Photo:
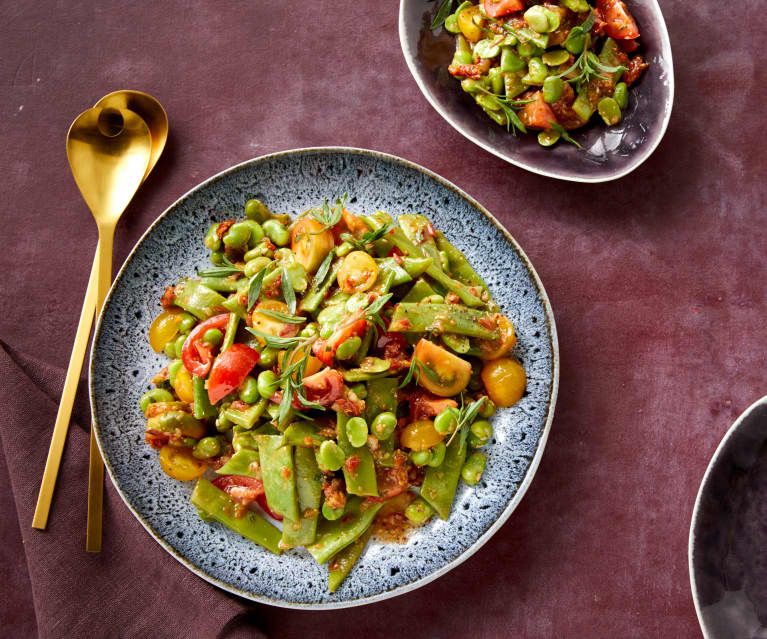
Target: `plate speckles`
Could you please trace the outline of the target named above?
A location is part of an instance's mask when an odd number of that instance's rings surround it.
[[[538,465],[554,413],[559,373],[556,328],[547,296],[533,268],[519,246],[481,206],[450,183],[423,168],[396,157],[360,149],[318,148],[288,151],[248,161],[209,179],[178,200],[146,232],[123,266],[113,286],[98,324],[90,366],[91,401],[99,443],[111,478],[129,508],[161,545],[199,576],[234,593],[263,603],[296,608],[330,608],[360,605],[400,594],[433,580],[471,555],[503,524],[522,497]],[[137,401],[167,359],[149,349],[147,327],[160,310],[159,299],[163,289],[208,264],[208,252],[201,242],[211,222],[241,215],[245,201],[256,196],[276,212],[296,213],[344,192],[349,193],[349,208],[358,212],[424,213],[461,249],[490,286],[494,298],[514,323],[519,337],[515,352],[529,374],[528,393],[515,407],[499,410],[493,418],[495,442],[487,447],[488,463],[482,482],[476,488],[460,485],[449,521],[434,521],[413,533],[405,545],[371,543],[356,567],[335,594],[326,591],[327,570],[301,549],[275,556],[219,525],[201,521],[189,501],[193,484],[174,481],[162,473],[155,453],[143,441],[145,422]]]

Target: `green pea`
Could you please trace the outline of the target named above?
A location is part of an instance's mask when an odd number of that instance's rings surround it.
[[[258,364],[261,368],[267,369],[273,367],[277,360],[277,350],[271,347],[265,347],[260,354],[260,358]]]
[[[144,393],[140,399],[140,409],[145,414],[150,404],[157,402],[173,402],[173,397],[171,393],[165,389],[157,388]]]
[[[239,393],[238,395],[240,400],[248,404],[254,404],[259,400],[260,396],[258,388],[257,380],[248,375],[239,387]]]
[[[454,432],[458,423],[458,410],[450,406],[438,414],[434,421],[434,429],[439,433],[443,435]]]
[[[346,425],[347,436],[351,445],[356,448],[362,447],[366,443],[368,435],[368,426],[364,418],[360,417],[354,417],[349,419]]]
[[[224,244],[229,248],[240,249],[244,248],[248,241],[249,240],[251,231],[248,225],[242,222],[240,222],[232,225],[224,236],[223,239]]]
[[[259,200],[255,199],[251,199],[246,202],[244,210],[246,217],[251,220],[261,223],[270,218],[271,214],[268,208]]]
[[[188,336],[186,335],[181,335],[177,337],[174,343],[177,358],[181,358],[182,354],[182,349],[185,342]]]
[[[350,389],[359,399],[365,399],[367,396],[367,386],[363,383],[358,383],[351,386]]]
[[[278,221],[274,219],[271,219],[264,222],[262,226],[263,230],[275,245],[282,247],[287,245],[290,239],[290,235],[287,229]]]
[[[422,451],[412,451],[410,457],[414,464],[420,467],[427,465],[431,459],[431,450],[424,450]]]
[[[271,242],[270,240],[262,240],[257,246],[247,251],[244,255],[244,261],[248,262],[258,257],[264,257],[273,258],[274,254],[274,250],[270,248]]]
[[[431,457],[427,464],[428,466],[436,468],[440,466],[444,461],[446,454],[446,446],[444,442],[440,442],[431,449]]]
[[[247,219],[239,223],[246,225],[250,230],[250,236],[248,242],[248,248],[250,249],[255,248],[264,237],[264,232],[260,224],[253,220]]]
[[[221,451],[221,441],[216,437],[210,437],[205,437],[199,440],[195,446],[192,455],[199,459],[207,459],[215,457],[219,455]]]
[[[457,17],[455,14],[450,14],[445,20],[444,26],[447,31],[451,33],[456,34],[460,32],[460,30],[458,26]]]
[[[388,440],[394,432],[397,424],[397,419],[395,413],[386,411],[381,413],[375,417],[372,423],[371,430],[372,434],[379,440]]]
[[[335,509],[330,508],[326,501],[322,506],[322,513],[323,517],[327,520],[332,521],[339,519],[344,515],[345,508]]]
[[[604,97],[598,104],[598,111],[606,125],[610,126],[619,123],[621,119],[621,111],[617,101],[615,99],[608,97]]]
[[[542,61],[540,57],[530,57],[528,64],[528,73],[522,77],[522,82],[529,85],[543,85],[548,73],[548,69]]]
[[[299,337],[312,337],[319,334],[319,325],[315,322],[311,322],[304,326],[299,333]]]
[[[503,47],[501,51],[500,68],[503,73],[513,73],[521,71],[526,68],[526,62],[519,56],[515,52],[512,47]]]
[[[257,391],[260,396],[265,399],[269,399],[277,390],[279,386],[278,376],[271,370],[266,370],[259,373],[257,380]]]
[[[539,132],[537,138],[540,145],[544,147],[549,147],[553,145],[560,139],[561,135],[558,130],[552,129],[548,129],[543,131]]]
[[[360,348],[362,341],[360,337],[355,336],[347,339],[338,346],[336,353],[336,358],[340,360],[346,360],[351,358]]]
[[[329,326],[323,326],[320,330],[320,338],[325,339],[329,339],[332,335],[334,331],[333,327]]]
[[[408,520],[415,525],[421,525],[431,517],[435,512],[431,505],[422,498],[418,497],[405,509],[404,513]]]
[[[486,419],[492,416],[496,411],[496,405],[489,397],[485,396],[485,400],[482,405],[479,411],[479,416]]]
[[[574,55],[579,55],[583,52],[585,45],[585,34],[579,34],[581,35],[569,36],[565,42],[564,45],[568,52],[572,53]]]
[[[628,88],[625,82],[619,82],[615,87],[614,91],[613,98],[617,103],[621,110],[625,110],[628,104]]]
[[[179,315],[180,321],[178,325],[178,329],[180,333],[187,334],[192,330],[197,323],[197,319],[191,314],[184,312]]]
[[[555,67],[564,64],[569,60],[570,54],[566,51],[562,49],[556,49],[545,52],[541,57],[543,62],[550,67]]]
[[[256,257],[245,263],[244,273],[247,278],[250,278],[257,274],[261,269],[265,267],[273,261],[268,257],[263,256],[259,257]]]
[[[548,23],[548,32],[552,32],[558,29],[560,25],[561,21],[561,17],[559,12],[553,11],[547,8],[544,9]]]
[[[561,98],[564,88],[564,81],[560,78],[554,76],[545,78],[543,85],[543,93],[544,101],[550,104],[556,102]]]
[[[477,448],[486,445],[493,435],[493,427],[487,420],[478,420],[471,425],[468,436],[468,440],[471,446]]]
[[[484,454],[477,452],[472,454],[466,461],[461,470],[461,475],[465,483],[471,486],[478,484],[484,471],[486,464],[486,458]]]
[[[225,264],[224,259],[225,255],[223,251],[213,251],[210,257],[211,263],[217,266],[221,266]]]
[[[320,446],[317,453],[317,460],[322,468],[332,471],[338,471],[343,465],[345,460],[345,456],[343,452],[334,440],[325,440]]]
[[[174,359],[168,366],[168,380],[172,387],[175,385],[175,379],[178,372],[183,364],[180,359]]]
[[[213,328],[206,330],[202,337],[203,342],[210,345],[214,347],[219,345],[223,337],[223,333],[218,329]]]
[[[175,340],[171,340],[167,342],[163,350],[164,352],[169,358],[174,359],[177,357],[176,353]]]
[[[212,251],[220,251],[221,247],[221,239],[217,236],[218,223],[214,223],[209,229],[205,237],[204,242],[205,246]]]
[[[541,5],[535,5],[526,10],[523,15],[524,19],[532,29],[539,33],[547,33],[549,30],[549,21],[546,10]]]

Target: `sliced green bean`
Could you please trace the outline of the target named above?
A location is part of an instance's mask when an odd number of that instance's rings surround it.
[[[290,424],[283,433],[284,443],[295,446],[308,447],[314,447],[319,446],[324,442],[330,439],[317,433],[321,428],[313,422],[305,421],[297,421]]]
[[[296,488],[300,518],[297,522],[285,517],[283,521],[283,535],[280,544],[280,548],[290,548],[312,544],[315,540],[322,493],[322,475],[318,467],[313,450],[309,448],[294,448],[294,462],[296,477]]]
[[[237,503],[223,491],[217,488],[205,478],[199,478],[191,497],[192,504],[218,522],[228,527],[244,537],[262,546],[275,554],[281,554],[279,543],[282,535],[280,531],[258,514],[247,509],[241,517],[235,517],[234,514],[237,510]]]
[[[174,303],[193,315],[200,319],[206,319],[216,313],[226,300],[225,298],[215,291],[207,287],[192,279],[183,279],[175,288]]]
[[[337,441],[346,458],[346,462],[343,467],[343,471],[347,492],[352,495],[371,496],[378,496],[377,482],[374,463],[371,453],[366,446],[355,448],[349,440],[346,429],[349,417],[340,410],[337,414]]]
[[[378,511],[383,504],[364,501],[357,497],[348,497],[344,517],[335,521],[321,521],[318,527],[317,539],[315,543],[307,547],[308,551],[318,563],[325,563],[335,555],[361,537],[369,527]]]
[[[371,528],[368,528],[360,537],[335,555],[332,559],[329,565],[328,578],[328,588],[330,592],[335,592],[348,574],[361,555],[372,533]]]
[[[293,521],[298,521],[299,513],[296,489],[295,469],[293,459],[293,447],[284,445],[282,435],[266,436],[259,438],[259,455],[262,472],[262,479],[269,507],[276,513]]]
[[[220,468],[215,473],[222,475],[235,475],[256,478],[260,476],[259,454],[257,450],[253,450],[248,448],[243,448],[233,454],[231,458]]]
[[[204,378],[193,375],[193,398],[194,396],[193,411],[194,417],[201,420],[215,417],[219,412],[210,402],[205,384]]]
[[[495,314],[488,312],[470,309],[454,304],[417,304],[401,302],[395,306],[389,329],[390,332],[445,333],[450,333],[491,340],[498,339],[498,332],[489,328],[482,324],[494,325]]]
[[[438,468],[428,467],[421,488],[421,495],[434,509],[442,520],[447,520],[450,512],[463,465],[466,458],[467,446],[463,438],[457,436],[447,448],[445,459]]]

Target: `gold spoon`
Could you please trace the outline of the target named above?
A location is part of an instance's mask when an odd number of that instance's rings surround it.
[[[32,526],[42,530],[46,528],[56,481],[66,439],[77,384],[80,374],[92,322],[95,313],[98,278],[98,247],[97,247],[71,356],[58,413],[55,424],[34,516]],[[143,177],[144,181],[154,167],[164,148],[168,135],[169,125],[165,110],[157,100],[148,94],[138,91],[124,90],[111,93],[103,97],[95,106],[100,107],[126,108],[138,114],[148,125],[152,139],[150,160]]]
[[[101,308],[111,282],[112,251],[114,233],[117,222],[143,180],[151,155],[151,134],[145,122],[133,111],[111,108],[94,107],[81,114],[71,125],[67,139],[67,156],[76,183],[93,215],[99,229],[98,264],[98,281],[95,308]],[[86,551],[99,551],[101,546],[101,511],[103,496],[103,464],[91,428],[88,516]],[[54,429],[54,440],[62,430],[65,436],[90,326],[82,338],[78,333],[70,362],[70,372],[74,363],[78,370],[70,386],[65,385],[60,404],[67,414],[65,421],[60,409]],[[51,478],[44,475],[41,497],[46,489],[55,482],[55,472]],[[59,421],[66,422],[62,428]]]

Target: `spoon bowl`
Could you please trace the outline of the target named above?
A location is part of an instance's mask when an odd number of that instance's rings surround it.
[[[144,92],[133,90],[120,90],[107,94],[96,103],[95,107],[110,107],[123,110],[127,109],[139,115],[144,121],[148,127],[151,135],[151,147],[150,159],[143,178],[145,180],[156,164],[164,149],[168,137],[169,123],[166,111],[154,97]]]

